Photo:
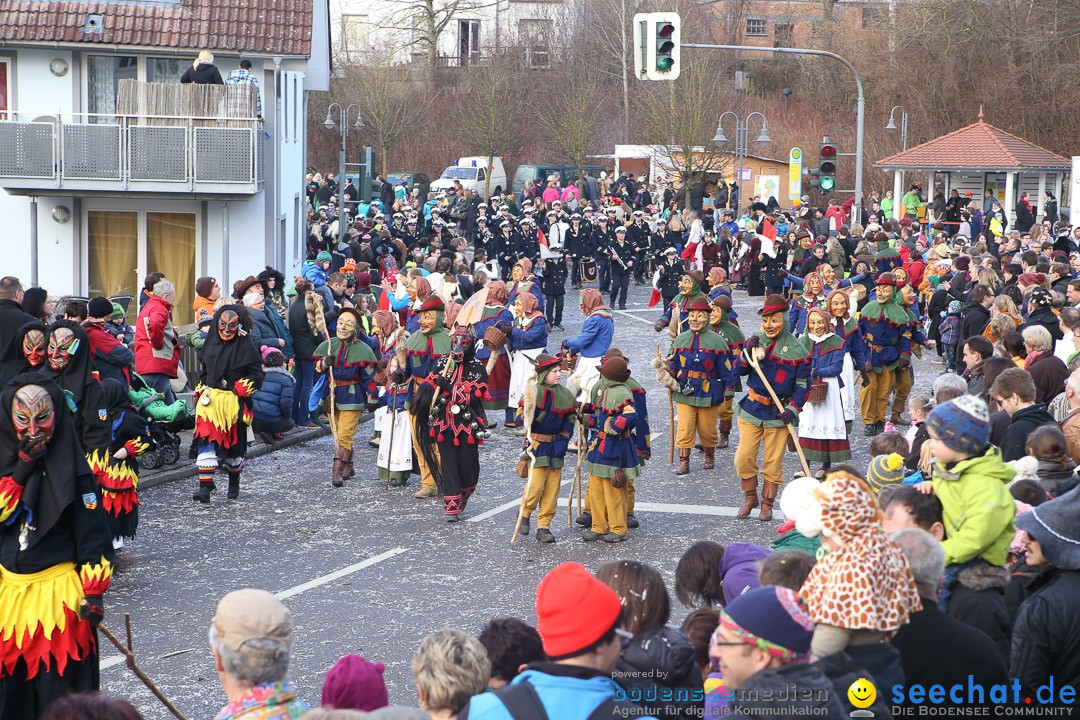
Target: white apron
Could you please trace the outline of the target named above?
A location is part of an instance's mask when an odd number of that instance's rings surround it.
[[[589,402],[591,394],[591,390],[600,377],[599,369],[603,357],[588,357],[578,356],[575,369],[568,379],[567,384],[568,389],[575,393],[578,402]]]
[[[843,387],[840,388],[839,392],[843,408],[843,414],[846,422],[854,422],[855,394],[855,372],[851,353],[845,353],[842,371],[840,377],[843,381]]]
[[[412,440],[409,413],[405,410],[398,410],[395,418],[388,412],[384,413],[384,423],[378,449],[377,464],[379,468],[393,472],[412,471]],[[393,431],[389,431],[393,419]],[[391,455],[391,437],[393,446]],[[385,406],[379,410],[386,410]]]
[[[543,352],[543,348],[512,351],[511,374],[508,399],[508,408],[516,409],[520,400],[523,398],[526,385],[529,378],[535,373],[534,366],[531,361]]]

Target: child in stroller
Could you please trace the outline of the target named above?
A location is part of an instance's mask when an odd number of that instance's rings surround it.
[[[164,465],[176,463],[180,457],[180,440],[179,431],[193,428],[193,419],[186,401],[181,398],[170,404],[165,402],[164,396],[149,386],[141,376],[133,372],[131,376],[131,387],[129,392],[132,403],[141,416],[147,420],[149,431],[150,449],[139,457],[140,466],[144,469],[153,469]]]

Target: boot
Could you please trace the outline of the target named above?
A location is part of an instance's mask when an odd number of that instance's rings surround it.
[[[211,483],[200,482],[197,490],[193,495],[193,500],[207,504],[210,502]]]
[[[716,447],[722,449],[729,447],[729,439],[732,426],[732,420],[721,420],[719,426],[719,439]]]
[[[715,466],[715,447],[703,447],[704,457],[704,469],[713,469]]]
[[[772,511],[779,487],[777,484],[766,481],[763,486],[762,493],[761,507],[758,519],[764,522],[771,521],[773,518]]]
[[[340,487],[344,486],[344,474],[346,466],[342,458],[344,451],[340,448],[336,448],[332,468],[332,486],[336,487]]]
[[[237,499],[239,494],[240,480],[240,470],[228,470],[228,480],[227,499]]]
[[[354,464],[352,459],[353,455],[353,450],[342,450],[342,461],[344,465],[344,470],[343,477],[347,479],[355,476]]]
[[[893,410],[890,421],[894,425],[903,425],[905,426],[910,424],[904,421],[899,410]]]
[[[755,476],[754,478],[741,479],[741,488],[744,492],[744,502],[737,512],[736,518],[747,518],[752,510],[757,507],[759,503],[757,493],[758,480]]]
[[[679,462],[675,475],[685,475],[689,473],[689,466],[691,450],[690,448],[678,448]]]

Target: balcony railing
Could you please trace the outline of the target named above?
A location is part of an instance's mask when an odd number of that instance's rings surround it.
[[[264,179],[263,130],[257,119],[139,115],[60,114],[56,115],[10,111],[0,124],[0,186],[10,191],[137,192],[160,194],[183,193],[252,195],[262,190]]]

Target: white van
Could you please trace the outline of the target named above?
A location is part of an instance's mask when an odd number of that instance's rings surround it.
[[[430,188],[432,192],[447,190],[453,186],[455,180],[459,181],[463,188],[472,190],[486,199],[485,190],[488,186],[491,194],[500,193],[507,187],[507,178],[501,157],[469,156],[459,158],[455,164],[447,168],[439,178],[431,183]],[[490,182],[488,178],[488,167],[490,161]]]

